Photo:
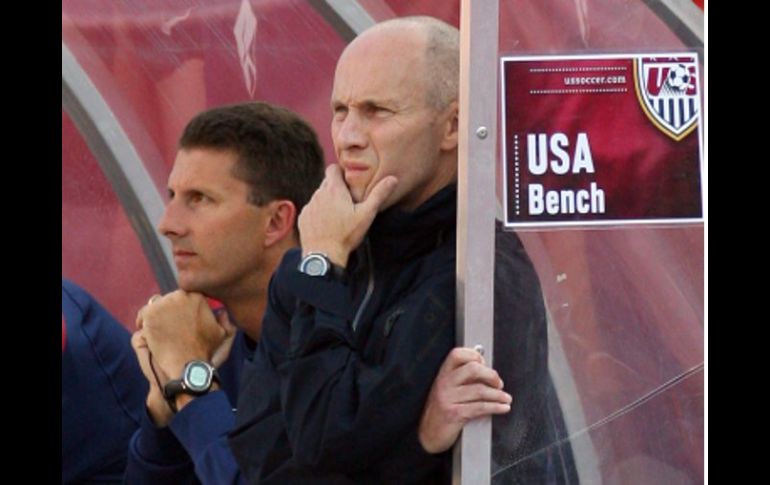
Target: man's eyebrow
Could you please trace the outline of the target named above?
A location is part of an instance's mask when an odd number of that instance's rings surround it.
[[[386,105],[390,106],[398,104],[398,100],[394,98],[368,98],[363,100],[363,103],[366,103],[376,105]]]
[[[351,103],[347,103],[337,100],[332,100],[331,106],[334,108],[345,106],[351,106],[355,108],[368,108],[379,107],[394,108],[398,106],[398,104],[396,100],[389,98],[368,98]]]
[[[194,194],[200,194],[208,196],[216,195],[215,191],[207,189],[203,187],[194,186],[192,187],[187,187],[180,189],[175,190],[170,187],[168,189],[170,195],[183,196]]]

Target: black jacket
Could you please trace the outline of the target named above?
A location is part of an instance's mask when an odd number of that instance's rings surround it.
[[[343,280],[314,278],[297,272],[300,250],[288,251],[271,282],[261,342],[252,362],[244,367],[235,429],[230,438],[231,447],[245,476],[254,483],[422,483],[438,481],[449,467],[449,453],[436,456],[426,454],[417,442],[416,431],[426,397],[440,366],[455,341],[455,256],[456,186],[446,187],[411,214],[392,208],[377,216],[363,244],[352,254]]]
[[[507,414],[492,416],[492,485],[562,484],[580,483],[575,472],[571,448],[559,401],[548,370],[548,339],[546,310],[538,275],[523,245],[515,233],[504,231],[498,222],[496,229],[494,284],[494,357],[493,366],[498,372],[513,400],[511,411]]]

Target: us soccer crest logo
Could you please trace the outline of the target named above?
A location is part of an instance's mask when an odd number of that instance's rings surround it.
[[[643,110],[655,126],[676,141],[680,141],[696,128],[700,106],[698,94],[697,58],[693,55],[673,57],[643,57],[634,59],[634,73],[637,96]]]

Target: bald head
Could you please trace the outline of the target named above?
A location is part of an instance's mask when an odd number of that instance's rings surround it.
[[[398,180],[397,186],[381,209],[396,204],[405,210],[413,210],[456,178],[458,127],[457,108],[458,60],[453,28],[435,19],[416,17],[391,20],[372,27],[354,39],[342,54],[337,64],[330,105],[333,112],[331,131],[337,157],[354,201],[363,202],[382,179],[394,175]]]
[[[437,110],[442,110],[459,97],[459,30],[443,21],[427,16],[411,16],[391,19],[377,24],[366,30],[353,40],[346,50],[354,47],[357,43],[373,41],[389,42],[387,39],[400,38],[406,44],[411,44],[412,52],[419,54],[420,66],[413,74],[418,74],[423,78],[426,91],[426,101]],[[411,51],[405,51],[404,56]]]

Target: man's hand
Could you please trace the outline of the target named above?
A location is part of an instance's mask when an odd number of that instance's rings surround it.
[[[154,299],[152,303],[145,306],[139,312],[137,320],[137,328],[142,330],[142,336],[145,340],[147,347],[152,354],[155,370],[170,378],[180,378],[185,364],[191,360],[199,359],[211,362],[216,357],[215,365],[221,363],[227,355],[236,329],[231,325],[223,325],[227,319],[220,317],[221,322],[216,318],[202,295],[195,293],[188,293],[182,290],[177,290],[162,297]],[[160,383],[165,384],[167,379]]]
[[[149,384],[149,392],[146,401],[146,405],[149,413],[152,419],[157,426],[162,427],[167,426],[173,416],[171,409],[163,396],[162,390],[159,387],[158,379],[162,379],[167,382],[168,377],[159,375],[156,377],[153,371],[148,347],[146,341],[142,335],[143,331],[139,328],[132,336],[131,343],[136,355],[142,371]],[[156,368],[156,372],[160,372]]]
[[[430,453],[440,453],[450,448],[455,442],[463,427],[468,421],[483,416],[510,412],[512,397],[502,390],[504,384],[496,371],[486,366],[483,357],[473,349],[459,347],[452,350],[443,363],[433,384],[424,409],[419,428],[419,440],[424,449]]]
[[[357,204],[353,202],[349,189],[344,180],[341,168],[336,164],[327,166],[325,179],[301,212],[298,223],[303,256],[311,252],[321,252],[327,255],[334,264],[345,267],[350,253],[361,243],[372,222],[383,204],[396,187],[397,179],[393,176],[388,176],[380,180],[373,188],[365,200]]]

